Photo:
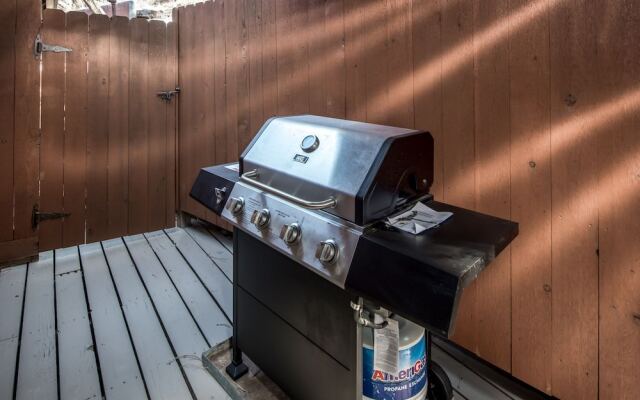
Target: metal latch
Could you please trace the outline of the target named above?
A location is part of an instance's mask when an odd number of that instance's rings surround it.
[[[53,45],[47,44],[42,41],[40,33],[38,33],[34,41],[34,55],[36,58],[40,58],[44,52],[52,52],[57,53],[68,52],[72,52],[72,49],[65,47],[57,45]]]
[[[159,91],[157,94],[163,101],[170,102],[174,96],[175,95],[179,94],[181,90],[180,87],[176,86],[177,87],[173,90],[163,91]]]
[[[32,226],[34,229],[38,226],[40,222],[47,220],[61,219],[67,217],[71,215],[70,213],[58,212],[40,212],[38,206],[34,205],[32,212]]]

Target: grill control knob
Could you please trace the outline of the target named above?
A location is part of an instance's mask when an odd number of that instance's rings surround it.
[[[330,264],[334,262],[338,259],[339,255],[339,248],[337,244],[334,240],[330,239],[321,242],[317,248],[315,255],[321,262],[326,264]]]
[[[286,243],[290,245],[296,243],[300,239],[301,233],[301,229],[298,223],[291,223],[283,226],[280,232],[280,238]]]
[[[232,197],[227,204],[226,208],[233,214],[238,214],[243,209],[244,205],[244,198],[242,197]]]
[[[263,209],[261,210],[254,210],[251,217],[251,223],[252,223],[258,228],[264,228],[269,224],[270,218],[270,213],[268,209]]]

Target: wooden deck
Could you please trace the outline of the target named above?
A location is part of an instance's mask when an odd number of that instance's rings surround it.
[[[230,237],[201,227],[175,228],[41,253],[37,262],[4,269],[0,275],[0,399],[146,399],[229,399],[221,387],[204,369],[200,360],[201,353],[231,336],[232,298],[232,249]],[[456,390],[456,399],[521,399],[504,387],[473,371],[444,345],[435,347],[433,356],[449,373]]]

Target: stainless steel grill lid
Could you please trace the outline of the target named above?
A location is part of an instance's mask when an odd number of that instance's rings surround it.
[[[427,194],[433,179],[433,138],[426,132],[309,115],[272,118],[267,122],[241,156],[240,165],[243,181],[308,208],[321,209],[359,225],[364,225],[387,216],[405,203]]]

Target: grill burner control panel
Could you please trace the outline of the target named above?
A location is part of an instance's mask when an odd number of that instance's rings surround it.
[[[336,221],[337,217],[321,211],[312,211],[301,208],[267,193],[257,190],[239,181],[232,189],[222,213],[222,217],[249,234],[260,239],[272,247],[299,262],[308,268],[344,289],[347,275],[362,230],[356,225],[350,226],[345,224],[344,220]]]

